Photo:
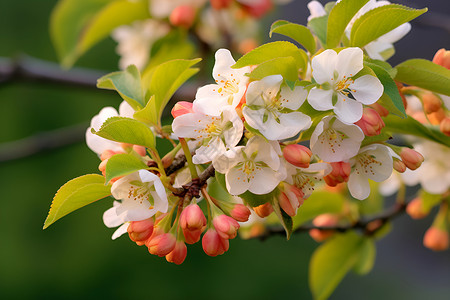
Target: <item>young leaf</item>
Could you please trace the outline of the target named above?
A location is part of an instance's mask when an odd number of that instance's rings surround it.
[[[94,129],[91,129],[93,133],[104,138],[118,142],[144,146],[150,148],[155,148],[155,138],[152,131],[149,126],[141,122],[134,119],[122,117],[111,117],[105,121],[101,127],[96,133]]]
[[[116,0],[101,9],[91,20],[80,34],[77,45],[77,56],[81,55],[98,42],[109,35],[112,30],[122,25],[129,24],[137,20],[142,20],[150,17],[148,7],[148,3],[145,1]]]
[[[360,248],[359,259],[353,269],[354,272],[359,275],[364,275],[368,273],[372,270],[375,261],[376,253],[376,248],[373,239],[366,237],[362,240],[362,244]]]
[[[409,85],[413,85],[422,88],[438,93],[450,96],[450,70],[447,69],[430,61],[422,59],[410,59],[396,66],[397,72],[395,79],[396,80]]]
[[[255,49],[241,57],[232,68],[240,68],[253,65],[258,65],[266,61],[281,57],[293,57],[297,61],[302,61],[304,57],[300,49],[292,43],[284,41],[278,41],[265,44]]]
[[[52,12],[50,19],[50,34],[57,53],[62,65],[68,68],[72,66],[79,54],[77,51],[77,44],[79,36],[92,17],[111,1],[109,0],[60,0]]]
[[[135,155],[131,154],[127,154],[117,154],[108,159],[106,166],[105,175],[105,182],[108,183],[115,177],[127,175],[139,170],[143,169],[147,169],[148,167],[142,160]]]
[[[105,180],[103,176],[96,174],[88,174],[76,178],[69,181],[59,189],[54,198],[48,215],[45,221],[43,229],[45,229],[59,219],[72,212],[80,208],[110,195],[111,193],[111,185],[105,186]]]
[[[254,207],[262,205],[272,201],[273,197],[274,197],[274,193],[272,192],[268,194],[260,195],[254,194],[249,191],[246,191],[246,192],[238,196],[241,198],[246,202],[249,206]]]
[[[310,220],[321,214],[328,213],[338,213],[342,211],[344,202],[345,200],[343,196],[337,193],[330,192],[317,190],[310,197],[304,201],[303,205],[298,209],[297,215],[293,218],[294,224],[294,228],[296,228]]]
[[[314,299],[320,300],[328,298],[349,270],[350,271],[358,261],[360,256],[359,254],[364,243],[364,238],[358,235],[354,231],[350,231],[344,234],[341,234],[321,245],[313,254],[310,262],[309,273],[309,283]]]
[[[404,23],[408,22],[426,12],[426,8],[418,10],[395,4],[389,4],[372,9],[356,20],[352,27],[350,41],[351,46],[358,47],[363,47],[374,40],[398,27]]]
[[[157,125],[157,113],[158,113],[154,107],[155,105],[155,95],[152,95],[151,97],[144,108],[136,111],[133,116],[133,118],[139,121],[146,123],[150,125]]]
[[[327,29],[328,15],[324,15],[326,16],[317,17],[310,20],[307,25],[317,37],[321,43],[322,45],[326,45],[327,35]]]
[[[287,240],[289,240],[293,230],[293,222],[292,217],[291,217],[282,210],[279,204],[278,198],[277,197],[273,197],[271,202],[275,213],[284,229],[285,229],[286,235]]]
[[[450,147],[450,138],[438,130],[440,129],[430,126],[426,126],[414,119],[409,116],[405,119],[400,119],[399,117],[392,115],[383,118],[386,125],[385,130],[394,133],[408,134],[420,137],[439,143],[448,147]]]
[[[297,24],[282,20],[280,20],[273,23],[270,30],[269,35],[271,38],[273,33],[281,34],[291,38],[297,42],[304,47],[308,51],[313,55],[316,51],[316,44],[313,36],[308,28],[302,25]]]
[[[145,106],[146,104],[144,97],[143,89],[142,89],[140,72],[135,65],[129,65],[127,69],[123,71],[115,72],[108,74],[98,79],[97,83],[97,87],[105,89],[116,90],[124,100],[128,102],[135,110],[137,110]]]
[[[335,4],[329,15],[327,24],[326,43],[327,48],[333,48],[338,47],[346,28],[350,21],[354,16],[369,0],[345,0]]]
[[[298,62],[291,56],[289,57],[280,57],[272,59],[262,63],[255,68],[249,75],[250,79],[260,80],[265,77],[272,75],[281,75],[284,79],[292,81],[296,81],[298,79],[298,75],[299,69],[304,69],[306,64],[299,66]]]
[[[386,70],[377,65],[372,63],[366,62],[366,65],[372,69],[379,79],[383,85],[384,89],[384,94],[386,94],[396,109],[395,111],[390,111],[390,112],[398,115],[398,111],[400,113],[399,117],[406,118],[406,112],[404,107],[403,102],[397,87],[394,81]]]

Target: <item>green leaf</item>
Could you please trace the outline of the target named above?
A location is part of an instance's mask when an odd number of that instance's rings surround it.
[[[292,217],[285,213],[281,208],[279,204],[278,197],[273,197],[271,202],[275,213],[284,229],[285,229],[286,235],[287,240],[289,240],[293,230],[293,222]]]
[[[241,68],[246,66],[257,65],[272,59],[282,57],[292,57],[298,62],[303,61],[304,57],[301,49],[289,42],[283,41],[278,41],[265,44],[255,49],[241,57],[232,68]]]
[[[346,232],[348,233],[338,235],[320,246],[313,254],[310,262],[309,273],[309,283],[313,296],[313,298],[319,300],[328,298],[349,270],[350,271],[359,260],[361,249],[364,244],[364,238],[352,231]]]
[[[127,69],[123,71],[115,72],[108,74],[98,79],[97,83],[97,87],[105,89],[116,90],[124,100],[128,102],[133,108],[133,109],[137,110],[145,106],[146,104],[142,87],[141,80],[140,72],[135,65],[129,65]]]
[[[368,198],[363,201],[356,200],[358,201],[356,202],[359,207],[360,214],[364,215],[365,216],[371,215],[382,212],[384,205],[384,197],[378,192],[379,188],[379,183],[371,180],[369,180],[370,188],[371,193],[369,194]]]
[[[439,143],[448,147],[450,147],[450,138],[442,133],[438,128],[431,126],[426,126],[414,119],[409,116],[405,119],[400,119],[399,117],[392,115],[383,118],[386,125],[385,130],[395,133],[406,134],[412,135],[420,137]]]
[[[329,15],[327,25],[326,42],[327,48],[333,48],[338,47],[346,28],[350,21],[354,16],[369,0],[345,0],[335,4]]]
[[[255,207],[271,202],[274,196],[274,192],[268,193],[270,194],[260,195],[254,194],[249,191],[246,191],[246,192],[238,196],[241,198],[250,206]]]
[[[313,55],[316,51],[316,43],[313,36],[308,28],[302,25],[297,24],[282,20],[280,20],[273,23],[270,30],[269,35],[271,38],[273,33],[281,34],[291,38],[297,42],[304,47],[308,51]]]
[[[418,10],[395,4],[389,4],[372,9],[356,20],[352,27],[350,41],[351,46],[358,47],[363,47],[374,40],[398,27],[404,23],[408,22],[426,12],[426,8]]]
[[[73,179],[69,181],[60,188],[53,199],[49,213],[45,221],[43,229],[45,229],[59,219],[72,212],[80,208],[110,195],[111,193],[111,185],[105,186],[105,180],[103,176],[96,174],[88,174]]]
[[[420,192],[420,198],[422,202],[422,207],[424,211],[428,213],[433,207],[441,203],[442,199],[443,199],[442,195],[438,194],[431,194],[422,189]]]
[[[111,117],[105,121],[101,127],[96,133],[94,129],[91,129],[93,133],[104,138],[118,142],[144,146],[150,148],[154,149],[155,145],[155,138],[152,131],[149,126],[141,122],[134,119],[122,117]]]
[[[376,248],[373,239],[366,237],[362,240],[362,244],[360,248],[359,259],[356,264],[353,268],[353,271],[359,275],[364,275],[368,273],[372,270],[375,261],[376,253]]]
[[[343,196],[339,194],[320,190],[316,190],[309,198],[305,200],[303,204],[298,210],[297,215],[293,218],[294,224],[294,228],[296,228],[308,221],[312,219],[321,214],[328,213],[338,213],[342,211],[345,200]]]
[[[137,20],[141,20],[149,18],[148,3],[145,1],[116,0],[107,5],[92,18],[85,28],[80,34],[76,52],[78,57],[81,55],[94,45],[109,35],[112,30],[122,25],[129,24]]]
[[[447,69],[430,61],[422,59],[410,59],[396,66],[397,72],[395,79],[396,80],[409,85],[413,85],[434,92],[450,96],[450,70]]]
[[[389,111],[389,112],[398,117],[404,119],[403,112],[399,109],[397,107],[389,96],[385,93],[383,93],[379,100],[376,102],[381,105]]]
[[[295,59],[291,56],[289,57],[281,57],[266,61],[257,66],[249,75],[250,79],[259,80],[267,76],[274,75],[279,75],[283,76],[283,78],[287,80],[294,81],[298,79],[298,73],[300,68],[305,68],[305,65],[300,67]]]
[[[396,84],[387,71],[381,67],[377,65],[372,63],[366,62],[365,64],[372,69],[384,87],[384,92],[389,98],[392,103],[389,107],[395,106],[396,109],[393,111],[389,111],[403,118],[406,118],[406,113],[404,105]],[[386,107],[388,110],[390,108]],[[400,115],[398,114],[400,111]]]
[[[136,111],[133,116],[133,118],[139,121],[146,123],[150,125],[157,125],[157,114],[158,112],[154,109],[155,101],[155,97],[153,94],[151,97],[144,108]]]
[[[139,159],[136,155],[130,154],[117,154],[109,158],[106,165],[105,178],[106,183],[109,183],[113,178],[130,174],[136,171],[143,169],[147,169],[148,167],[140,157]]]
[[[166,62],[158,66],[153,70],[148,86],[148,93],[155,96],[151,100],[151,109],[156,110],[156,119],[151,120],[153,124],[159,124],[161,123],[160,119],[164,109],[172,96],[179,87],[195,74],[198,72],[198,68],[190,68],[202,59],[185,60],[181,59],[177,59]]]
[[[93,17],[112,0],[61,0],[55,7],[50,17],[50,32],[51,38],[59,58],[63,66],[68,67],[72,66],[74,62],[80,54],[77,46],[80,36]]]
[[[314,18],[309,21],[307,25],[314,33],[317,37],[321,43],[322,45],[326,45],[327,36],[327,29],[328,15],[327,15],[319,17],[315,18]]]

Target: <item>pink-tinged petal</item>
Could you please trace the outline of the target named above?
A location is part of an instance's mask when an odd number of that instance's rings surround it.
[[[204,130],[208,125],[212,123],[212,117],[205,115],[201,113],[188,113],[175,118],[172,124],[172,129],[175,135],[179,137],[188,138],[193,138],[195,139],[208,137],[208,133]]]
[[[131,224],[128,222],[126,222],[115,231],[112,236],[112,240],[114,240],[126,233],[127,233],[128,227]]]
[[[154,187],[155,191],[151,191],[157,194],[159,199],[158,200],[155,196],[154,198],[155,202],[155,207],[158,207],[158,211],[162,212],[166,212],[167,210],[167,205],[168,201],[166,191],[163,184],[158,176],[152,173],[147,170],[139,170],[139,175],[143,183],[144,182],[152,182]],[[156,202],[161,201],[162,204]]]
[[[379,187],[379,191],[381,195],[386,196],[390,196],[392,195],[399,190],[401,183],[399,176],[399,174],[395,172],[393,172],[390,177],[386,180],[380,183]]]
[[[350,124],[358,121],[362,116],[363,112],[363,108],[362,104],[356,101],[349,98],[345,98],[338,93],[338,100],[335,107],[334,106],[334,111],[337,116],[342,122]]]
[[[116,199],[122,199],[126,198],[129,192],[131,186],[130,182],[135,180],[140,181],[141,179],[139,176],[138,172],[134,172],[134,173],[128,175],[121,178],[113,183],[111,189],[112,196]]]
[[[104,223],[107,227],[112,228],[116,227],[124,223],[124,215],[118,215],[117,210],[117,206],[121,204],[118,201],[116,205],[115,203],[114,206],[104,212],[103,217],[103,221]]]
[[[359,200],[363,200],[367,198],[370,194],[370,185],[366,176],[357,175],[354,171],[349,177],[348,186],[350,193],[353,197]]]
[[[223,49],[218,49],[215,54],[215,64],[213,68],[213,77],[215,80],[219,80],[224,79],[221,75],[225,73],[227,73],[231,70],[231,66],[235,64],[235,61],[232,56],[230,51],[227,49],[225,49],[221,48]]]
[[[363,69],[363,52],[360,48],[355,47],[351,48],[347,48],[339,52],[337,56],[336,66],[335,69],[338,73],[338,81],[342,80],[344,76],[347,78],[356,75],[359,71]]]
[[[232,195],[239,195],[243,193],[249,189],[250,185],[250,184],[247,178],[247,174],[235,167],[232,167],[227,173],[225,177],[226,181],[226,185],[228,192]]]
[[[112,107],[104,107],[99,113],[99,114],[93,117],[90,124],[93,129],[94,127],[94,130],[98,131],[104,122],[109,118],[118,116],[117,110]]]
[[[383,86],[377,77],[369,75],[365,75],[358,78],[348,87],[352,90],[352,94],[356,100],[366,105],[372,104],[376,102],[382,95],[384,90]]]
[[[266,194],[274,190],[280,182],[279,178],[276,175],[276,171],[266,167],[264,167],[259,170],[256,170],[253,174],[254,177],[250,179],[249,191],[255,194],[261,195]]]
[[[332,82],[334,75],[335,68],[338,54],[334,50],[328,49],[318,55],[314,56],[311,63],[312,69],[312,75],[314,79],[317,83],[322,84],[326,82]]]
[[[315,109],[320,111],[324,111],[328,110],[333,109],[332,98],[333,94],[333,90],[325,90],[313,87],[310,91],[307,98],[308,103]]]
[[[292,110],[296,110],[299,109],[306,99],[308,92],[307,90],[300,86],[296,86],[293,91],[288,87],[285,86],[281,88],[280,95],[281,106]]]

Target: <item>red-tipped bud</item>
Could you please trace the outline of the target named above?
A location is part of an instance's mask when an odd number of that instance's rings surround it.
[[[283,150],[283,155],[286,160],[293,165],[297,166],[298,167],[305,168],[309,167],[310,162],[312,154],[311,150],[308,148],[302,145],[296,144],[290,144],[292,145],[287,145]]]
[[[379,135],[381,131],[381,129],[385,127],[385,124],[381,118],[381,117],[377,111],[371,108],[364,108],[363,115],[361,119],[354,124],[358,126],[362,129],[362,130],[366,136],[372,136]]]
[[[429,121],[432,125],[440,125],[441,122],[446,118],[446,114],[443,108],[441,107],[436,111],[426,115]]]
[[[447,250],[449,247],[449,236],[448,232],[439,228],[432,226],[426,232],[424,236],[423,242],[424,246],[434,251],[440,251]]]
[[[402,99],[403,104],[405,109],[407,109],[408,104],[405,96],[402,91],[402,90],[404,87],[405,86],[401,83],[396,81],[397,82],[395,82],[400,95]]]
[[[166,260],[169,262],[175,263],[175,264],[179,265],[183,263],[187,255],[187,248],[184,242],[180,241],[176,241],[175,248],[167,255],[166,256]]]
[[[221,238],[226,239],[231,239],[235,238],[237,234],[237,230],[238,230],[240,226],[236,220],[230,217],[223,214],[216,216],[213,220],[213,224],[217,232]]]
[[[337,225],[339,221],[339,217],[337,215],[329,214],[323,214],[314,218],[313,222],[312,222],[314,226],[321,227],[329,227]],[[317,242],[321,242],[331,237],[335,232],[334,230],[322,230],[318,229],[314,228],[316,229],[311,229],[309,232],[310,236]]]
[[[102,173],[105,177],[106,165],[108,161],[109,159],[110,158],[104,160],[100,163],[98,168],[101,173],[102,171]]]
[[[254,212],[259,216],[259,217],[264,218],[268,216],[273,212],[273,208],[271,204],[270,203],[266,203],[259,206],[255,207],[253,207]]]
[[[235,204],[233,208],[231,209],[230,214],[232,218],[239,222],[244,222],[248,221],[249,217],[251,213],[248,207],[242,204]]]
[[[330,186],[334,187],[340,183],[346,182],[350,179],[349,178],[351,171],[351,167],[350,163],[344,162],[332,162],[334,163],[330,163],[332,170],[328,175],[324,177],[325,182]]]
[[[247,13],[251,15],[256,18],[259,18],[266,14],[267,12],[271,10],[273,5],[272,4],[271,0],[256,0],[255,2],[250,5],[243,5],[243,6]]]
[[[169,233],[166,233],[154,236],[153,236],[147,241],[146,245],[148,248],[148,250],[151,254],[161,256],[159,257],[165,256],[171,252],[175,247],[176,242],[176,238],[173,234]]]
[[[183,27],[187,29],[191,27],[195,19],[195,14],[196,14],[195,10],[192,6],[186,5],[180,5],[174,9],[170,15],[169,19],[171,24],[175,26]]]
[[[133,145],[133,147],[132,147],[135,152],[141,156],[146,156],[147,152],[146,154],[146,148],[143,146],[137,145]]]
[[[153,218],[150,218],[145,220],[139,221],[134,221],[130,222],[130,224],[127,229],[130,239],[140,246],[145,244],[146,240],[152,235],[153,231],[154,222]]]
[[[189,113],[193,113],[193,103],[185,101],[180,101],[176,103],[172,109],[171,113],[174,118]]]
[[[445,135],[450,136],[450,117],[445,117],[440,123],[440,131],[444,133]]]
[[[210,256],[215,256],[220,255],[228,251],[229,247],[229,241],[230,240],[221,238],[219,234],[217,233],[215,229],[211,228],[204,235],[202,241],[202,246],[205,253]]]
[[[113,155],[118,154],[118,152],[111,150],[106,150],[101,153],[100,158],[102,161],[106,160],[112,157]]]
[[[436,112],[442,107],[442,103],[440,98],[433,93],[431,92],[427,92],[422,94],[422,98],[424,110],[425,113],[428,114],[435,112]]]
[[[279,200],[280,207],[290,216],[292,217],[296,215],[298,207],[299,207],[303,204],[304,198],[303,200],[304,194],[299,188],[295,186],[286,184],[285,183],[283,191],[280,193]]]
[[[249,52],[258,47],[258,43],[255,39],[251,38],[247,39],[246,39],[240,42],[238,46],[238,51],[243,55]]]
[[[448,69],[450,69],[450,51],[443,48],[439,50],[438,50],[435,55],[432,61],[437,64],[442,66]]]
[[[184,229],[192,231],[201,229],[202,230],[206,227],[206,223],[207,221],[205,216],[203,212],[199,206],[197,204],[193,203],[184,208],[180,216],[180,225],[182,229]]]
[[[389,115],[389,112],[385,107],[378,103],[374,103],[370,105],[368,105],[372,108],[378,112],[378,113],[381,117],[385,117]]]
[[[218,10],[228,8],[232,2],[234,0],[210,0],[211,5],[214,9]]]
[[[401,160],[405,163],[406,167],[412,170],[415,170],[420,167],[420,166],[424,160],[424,157],[418,152],[412,149],[406,147],[401,150],[400,154]]]
[[[406,166],[403,161],[402,161],[398,159],[394,158],[393,161],[393,167],[396,171],[400,173],[404,173],[406,170]]]
[[[203,232],[203,229],[199,229],[197,230],[183,230],[183,234],[185,238],[185,242],[188,244],[193,244],[197,243],[200,239]]]
[[[423,203],[421,198],[415,198],[407,205],[406,210],[407,213],[411,218],[416,219],[421,219],[427,216],[429,214],[424,210],[423,205]]]

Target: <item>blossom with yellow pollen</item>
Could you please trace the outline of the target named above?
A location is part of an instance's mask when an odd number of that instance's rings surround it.
[[[370,75],[364,75],[355,79],[354,76],[363,69],[363,51],[358,47],[342,49],[339,53],[331,49],[326,50],[312,59],[312,75],[315,81],[321,87],[314,87],[310,90],[307,100],[314,109],[321,111],[333,110],[339,119],[345,123],[354,123],[362,118],[363,110],[363,105],[373,104],[380,98],[383,93],[383,86],[377,77]]]

